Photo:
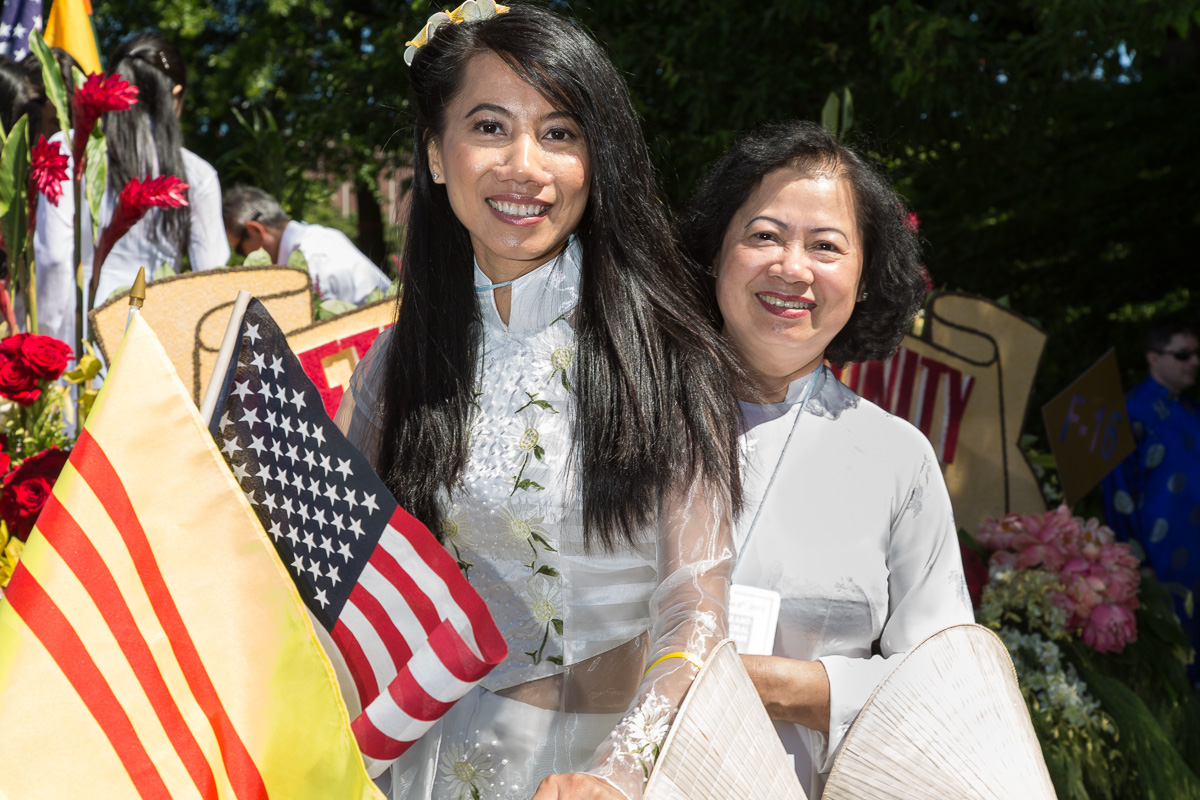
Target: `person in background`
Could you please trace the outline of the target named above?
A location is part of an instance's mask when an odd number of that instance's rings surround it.
[[[744,663],[810,797],[819,798],[845,733],[877,685],[914,645],[946,626],[973,622],[949,496],[931,443],[912,425],[860,397],[836,379],[823,360],[841,363],[885,359],[897,349],[926,293],[918,243],[904,225],[904,205],[883,174],[815,123],[794,121],[761,128],[737,141],[707,175],[681,224],[682,241],[697,265],[710,269],[707,313],[735,346],[758,392],[742,402],[745,508],[734,533],[737,556],[732,587],[747,586],[779,594],[780,608],[772,655],[743,655]]]
[[[1196,650],[1200,653],[1200,627],[1188,609],[1187,595],[1195,597],[1200,585],[1200,405],[1185,393],[1195,385],[1200,353],[1195,327],[1176,319],[1152,322],[1145,331],[1143,346],[1149,376],[1126,394],[1126,406],[1136,446],[1134,450],[1102,483],[1106,520],[1120,539],[1139,542],[1158,578],[1172,590],[1177,613]],[[1194,659],[1188,670],[1193,683],[1200,678],[1200,667]]]
[[[108,181],[100,207],[98,227],[102,229],[112,219],[120,192],[130,179],[174,175],[188,183],[188,206],[167,210],[153,209],[114,245],[103,265],[95,294],[95,306],[103,304],[115,291],[133,284],[140,266],[151,276],[165,264],[173,273],[183,270],[185,255],[192,270],[204,270],[227,265],[230,254],[220,217],[221,191],[217,172],[206,161],[183,147],[179,120],[187,87],[187,70],[181,54],[171,42],[156,34],[137,34],[120,44],[108,61],[109,70],[139,88],[138,101],[130,110],[105,114],[102,123],[108,146]],[[68,342],[75,341],[76,290],[73,263],[74,200],[68,189],[55,207],[39,197],[35,248],[38,286],[39,322],[40,331]],[[82,235],[85,279],[91,274],[93,221],[85,208]]]
[[[223,218],[228,243],[235,252],[244,256],[260,248],[265,250],[274,264],[286,265],[293,252],[298,250],[303,256],[315,288],[325,299],[336,299],[356,304],[361,303],[373,290],[387,290],[390,284],[388,277],[358,250],[345,234],[335,229],[291,220],[278,201],[268,193],[256,187],[239,185],[225,193],[223,204]]]
[[[60,129],[56,111],[52,103],[47,102],[41,63],[32,52],[19,63],[37,94],[36,101],[39,105],[38,114],[30,116],[30,145],[37,143],[39,135],[51,139]],[[61,48],[53,47],[51,52],[58,66],[60,74],[69,97],[75,85],[74,78],[74,69],[78,68],[78,64],[72,55]],[[69,120],[73,111],[68,103],[67,114]]]

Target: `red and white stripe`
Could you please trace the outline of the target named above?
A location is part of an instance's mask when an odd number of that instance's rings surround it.
[[[353,674],[364,711],[351,725],[372,774],[376,774],[411,745],[507,655],[507,647],[482,598],[466,580],[454,560],[421,523],[398,507],[392,516],[331,633]]]

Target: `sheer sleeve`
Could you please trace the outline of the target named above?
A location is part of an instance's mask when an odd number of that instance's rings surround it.
[[[899,513],[894,517],[888,551],[888,615],[878,642],[881,654],[867,659],[829,654],[818,659],[826,669],[830,686],[830,723],[825,752],[813,751],[813,762],[820,772],[828,772],[847,731],[877,685],[894,668],[908,651],[932,633],[950,625],[975,621],[965,583],[951,502],[931,447],[924,441],[925,453]]]
[[[596,752],[589,772],[608,781],[631,800],[642,797],[643,787],[674,716],[698,670],[691,658],[702,663],[727,633],[728,588],[734,563],[729,492],[698,478],[665,501],[658,521],[658,583],[650,602],[652,622],[646,672],[624,717]]]
[[[393,330],[389,328],[379,334],[372,346],[356,367],[340,402],[335,418],[335,424],[371,463],[377,470],[383,422],[382,417],[381,392],[385,375],[385,353]]]

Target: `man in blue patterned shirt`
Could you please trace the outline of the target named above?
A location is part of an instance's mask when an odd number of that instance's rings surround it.
[[[1172,590],[1181,622],[1200,652],[1200,625],[1186,610],[1188,593],[1200,596],[1200,405],[1184,393],[1195,384],[1200,358],[1195,328],[1179,321],[1158,321],[1148,327],[1144,341],[1149,377],[1126,395],[1126,404],[1137,448],[1103,482],[1106,519],[1120,539],[1139,541],[1159,580]],[[1193,680],[1200,676],[1200,667],[1195,660],[1188,670]]]

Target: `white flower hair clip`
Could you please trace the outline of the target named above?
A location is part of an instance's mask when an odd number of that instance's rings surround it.
[[[458,24],[464,22],[484,20],[509,11],[508,6],[498,4],[493,0],[467,0],[450,12],[437,12],[430,17],[426,24],[413,40],[406,42],[407,48],[404,55],[405,63],[410,66],[418,49],[425,45],[439,27],[446,23]]]

